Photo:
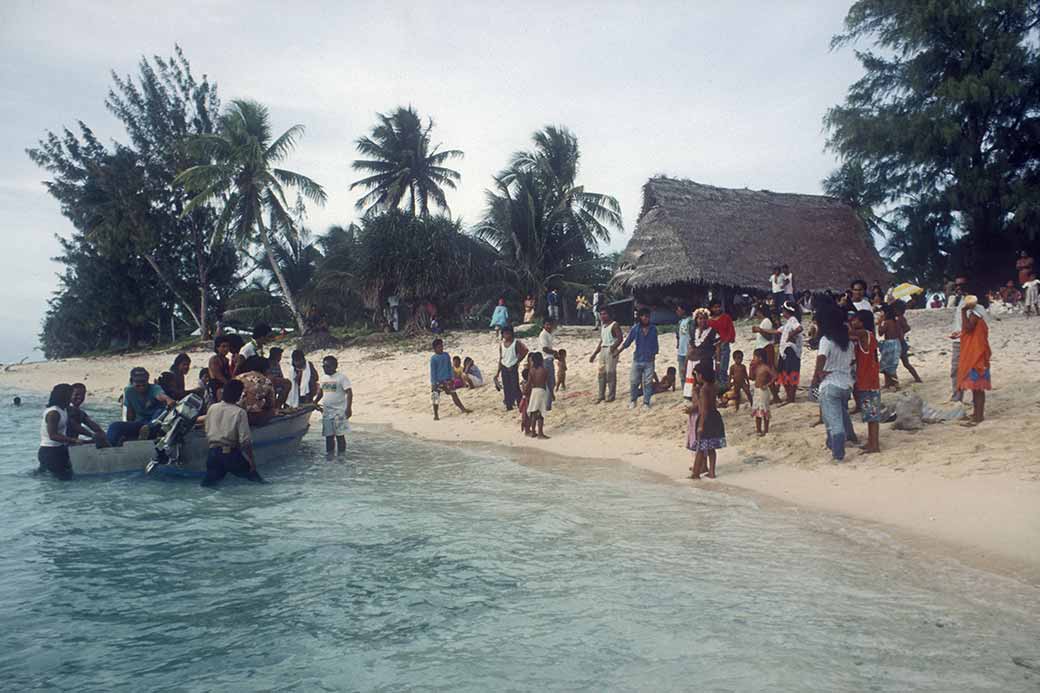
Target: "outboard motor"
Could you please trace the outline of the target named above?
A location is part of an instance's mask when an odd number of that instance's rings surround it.
[[[203,401],[197,394],[189,394],[174,406],[159,417],[156,421],[161,427],[162,433],[155,443],[155,455],[145,468],[146,473],[150,473],[156,465],[165,464],[179,465],[182,444],[188,433],[194,428],[195,422],[203,409]]]

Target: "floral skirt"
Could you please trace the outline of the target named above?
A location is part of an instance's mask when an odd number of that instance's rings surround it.
[[[776,383],[782,386],[798,386],[800,381],[801,364],[800,359],[793,349],[787,349],[780,360],[779,372]]]
[[[689,418],[689,426],[687,438],[687,449],[694,452],[699,452],[726,448],[726,440],[724,424],[721,416],[717,410],[712,410],[707,416],[705,423],[703,434],[698,436],[697,432],[699,420],[698,414],[692,414]]]

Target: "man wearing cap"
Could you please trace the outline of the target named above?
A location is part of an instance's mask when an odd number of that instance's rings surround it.
[[[204,418],[205,431],[209,448],[206,467],[206,475],[200,485],[204,486],[213,486],[230,473],[254,482],[263,483],[262,479],[256,470],[250,427],[245,409],[237,404],[243,393],[243,383],[238,380],[232,380],[222,389],[222,401],[211,405]]]
[[[159,429],[151,423],[167,408],[172,406],[176,403],[167,396],[159,385],[150,383],[149,371],[141,367],[134,367],[130,373],[130,385],[124,389],[123,402],[126,412],[126,420],[112,423],[105,434],[111,446],[120,446],[124,440],[132,438],[150,439]]]

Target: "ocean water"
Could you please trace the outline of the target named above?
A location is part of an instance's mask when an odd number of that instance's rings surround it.
[[[328,462],[313,430],[297,456],[262,470],[272,483],[261,487],[232,478],[217,490],[201,489],[192,481],[125,476],[60,482],[33,474],[42,399],[33,396],[15,410],[4,395],[0,416],[0,684],[3,690],[145,691],[907,691],[1037,691],[1040,673],[1020,664],[1040,661],[1040,589],[925,555],[878,532],[836,519],[763,510],[749,500],[677,486],[623,465],[511,455],[493,448],[437,446],[383,431],[356,432],[346,458]]]

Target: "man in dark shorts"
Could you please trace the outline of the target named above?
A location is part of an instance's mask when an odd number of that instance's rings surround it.
[[[250,429],[246,410],[237,404],[242,395],[244,387],[240,380],[232,380],[222,388],[222,401],[211,406],[205,416],[205,430],[209,447],[206,468],[206,475],[200,485],[205,486],[214,486],[229,473],[259,483],[265,483],[256,470]]]

